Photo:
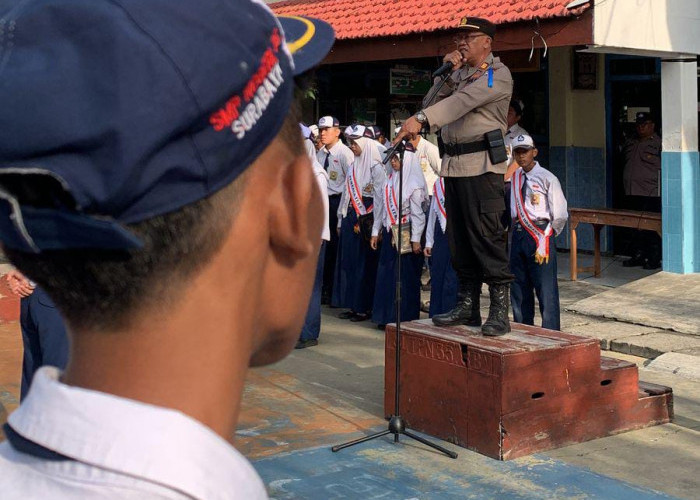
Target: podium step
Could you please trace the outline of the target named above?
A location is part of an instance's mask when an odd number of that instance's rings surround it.
[[[668,422],[672,417],[672,392],[670,388],[639,382],[637,367],[632,363],[602,356],[596,339],[512,323],[512,332],[504,337],[491,338],[482,336],[478,329],[465,326],[438,328],[428,319],[402,324],[400,410],[410,427],[500,460],[505,460],[650,425]],[[385,412],[388,417],[394,410],[395,351],[395,325],[389,325],[386,333]]]

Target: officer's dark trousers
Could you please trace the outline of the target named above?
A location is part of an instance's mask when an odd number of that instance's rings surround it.
[[[58,311],[49,296],[38,286],[30,296],[21,300],[21,307],[20,322],[23,340],[24,355],[23,362],[21,392],[21,399],[25,398],[35,372],[42,366],[49,365],[64,369],[67,363],[69,350],[69,343],[63,321]]]
[[[337,233],[337,213],[341,197],[341,194],[329,195],[329,225],[331,234],[330,239],[326,246],[322,288],[322,294],[329,303],[332,293],[338,248],[338,241],[339,237]]]
[[[515,223],[512,234],[510,264],[511,269],[516,278],[511,286],[511,301],[514,322],[533,325],[535,308],[534,294],[536,293],[542,318],[542,327],[554,330],[560,330],[560,304],[557,277],[557,269],[555,235],[550,235],[550,257],[548,263],[538,264],[535,260],[536,245],[534,240],[523,227]]]
[[[506,284],[512,282],[512,276],[509,271],[506,247],[507,243],[507,234],[502,224],[501,218],[504,208],[504,183],[502,174],[488,173],[471,177],[445,177],[446,208],[448,213],[447,222],[447,232],[452,265],[461,284],[480,282],[484,282],[490,285],[497,284]]]

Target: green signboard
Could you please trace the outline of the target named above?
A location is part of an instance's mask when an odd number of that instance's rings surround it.
[[[429,70],[424,70],[409,68],[390,68],[390,94],[395,95],[425,95],[429,90],[431,86],[431,75]]]

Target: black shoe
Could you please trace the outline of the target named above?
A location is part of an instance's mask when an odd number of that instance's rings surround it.
[[[369,314],[359,313],[355,313],[350,319],[351,322],[360,322],[365,321],[369,319]]]
[[[347,311],[340,313],[338,316],[339,319],[350,319],[356,314],[352,311]]]
[[[313,339],[303,340],[300,339],[295,345],[295,349],[302,349],[318,345],[318,341],[317,339]]]
[[[458,301],[455,307],[450,311],[446,313],[433,316],[432,320],[435,325],[442,326],[466,325],[471,326],[481,326],[480,299],[481,283],[470,283],[463,286],[458,295]]]
[[[508,283],[504,285],[489,285],[490,301],[489,315],[481,330],[483,335],[488,336],[501,336],[511,331],[508,314],[510,295]]]
[[[646,260],[643,265],[642,268],[646,270],[652,270],[657,269],[661,267],[661,262],[656,260]]]

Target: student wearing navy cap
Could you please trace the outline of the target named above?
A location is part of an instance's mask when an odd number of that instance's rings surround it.
[[[346,134],[350,142],[352,151],[355,157],[347,176],[345,186],[338,209],[336,230],[339,237],[338,250],[333,289],[332,306],[350,309],[339,314],[339,318],[354,321],[364,321],[369,319],[373,302],[378,259],[377,253],[371,249],[367,240],[371,237],[371,223],[367,234],[363,231],[361,219],[372,217],[375,202],[381,200],[381,192],[386,176],[377,142],[372,139],[372,133],[363,125],[354,125]]]
[[[3,42],[0,76],[0,237],[5,253],[20,270],[45,289],[64,316],[72,345],[67,371],[44,367],[37,372],[28,395],[3,428],[8,441],[0,445],[0,495],[7,499],[50,498],[137,498],[266,499],[265,488],[252,466],[227,442],[236,426],[247,368],[280,360],[295,346],[304,318],[317,261],[323,217],[321,197],[299,132],[294,77],[316,65],[330,49],[334,34],[326,23],[300,18],[276,18],[262,2],[214,0],[29,0],[0,6],[0,26],[12,27],[12,43]]]
[[[560,306],[557,276],[556,247],[555,238],[561,233],[568,219],[567,203],[557,177],[538,163],[535,159],[538,153],[532,138],[527,135],[520,135],[513,140],[513,156],[520,167],[513,173],[510,212],[512,219],[512,241],[510,249],[510,267],[515,277],[511,290],[511,299],[514,321],[534,326],[535,301],[534,297],[536,293],[542,318],[542,328],[560,330]]]
[[[340,140],[340,124],[338,119],[332,116],[324,116],[319,120],[318,125],[321,142],[323,146],[317,153],[318,161],[329,174],[328,192],[329,200],[329,222],[331,229],[335,228],[338,222],[337,214],[343,192],[345,188],[346,175],[354,159],[353,151]],[[334,284],[334,274],[338,249],[338,235],[333,229],[327,247],[324,268],[322,303],[330,305]]]

